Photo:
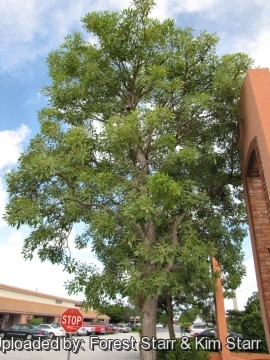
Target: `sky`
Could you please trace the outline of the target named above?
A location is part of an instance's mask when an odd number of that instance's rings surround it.
[[[40,130],[36,112],[47,105],[47,99],[40,94],[42,86],[50,84],[46,59],[50,51],[58,48],[66,35],[79,31],[89,37],[82,28],[80,20],[87,12],[109,10],[118,11],[130,5],[132,1],[120,0],[48,0],[44,2],[37,0],[1,0],[0,5],[1,20],[0,25],[0,189],[0,214],[4,214],[4,209],[8,196],[4,177],[5,173],[16,166],[20,153],[26,149],[30,140]],[[270,53],[269,49],[270,35],[270,2],[263,0],[156,0],[156,6],[151,15],[162,20],[168,17],[173,18],[179,27],[192,27],[196,33],[205,30],[211,33],[215,32],[221,38],[217,48],[219,56],[226,53],[245,52],[254,59],[256,67],[270,67]],[[64,273],[62,267],[46,262],[42,264],[38,258],[25,262],[21,254],[23,240],[31,231],[26,227],[22,227],[18,230],[8,227],[0,215],[0,283],[63,297],[68,296],[63,283],[71,277]],[[250,238],[248,236],[243,244],[247,274],[240,288],[236,290],[238,309],[243,310],[247,300],[257,288]],[[77,230],[73,229],[70,238],[72,253],[82,260],[95,260],[90,248],[80,252],[75,249],[73,241]],[[233,309],[233,300],[225,300],[226,309]],[[82,300],[82,294],[71,297]]]

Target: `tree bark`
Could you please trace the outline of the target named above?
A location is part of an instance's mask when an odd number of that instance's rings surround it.
[[[170,295],[166,295],[167,314],[168,318],[168,326],[169,334],[171,339],[175,339],[175,333],[173,323],[173,311],[172,300],[172,296]]]
[[[147,343],[152,340],[153,337],[156,338],[156,324],[157,304],[157,300],[158,296],[154,296],[156,297],[150,298],[144,299],[144,300],[141,305],[142,314],[142,318],[140,336],[142,340],[142,337],[147,337]],[[142,346],[146,347],[146,345],[144,345],[140,342],[140,359],[143,360],[156,360],[156,350],[152,349],[149,351],[143,349]]]

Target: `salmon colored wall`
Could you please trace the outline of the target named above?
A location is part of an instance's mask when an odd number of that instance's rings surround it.
[[[263,318],[268,347],[270,350],[270,254],[268,250],[270,247],[270,203],[269,199],[270,179],[270,74],[269,69],[258,69],[248,71],[243,84],[240,99],[240,110],[244,121],[240,125],[240,137],[239,144],[242,155],[241,169],[244,187],[253,253]],[[256,152],[254,157],[255,161],[251,163],[250,156],[253,150]],[[247,176],[248,165],[254,170],[249,172],[249,176]]]
[[[230,353],[230,360],[237,360],[241,359],[250,360],[270,360],[270,358],[269,354],[260,354],[242,353]],[[220,354],[217,352],[212,352],[214,353],[210,353],[210,359],[213,360],[221,360],[221,354]]]

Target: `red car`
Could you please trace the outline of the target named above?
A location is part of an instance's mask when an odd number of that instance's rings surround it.
[[[83,326],[85,327],[90,326],[95,329],[95,334],[109,334],[113,332],[111,326],[106,322],[91,322],[89,323],[84,323]]]
[[[113,324],[108,324],[109,327],[111,327],[112,333],[115,333],[119,331],[119,327],[117,325]]]

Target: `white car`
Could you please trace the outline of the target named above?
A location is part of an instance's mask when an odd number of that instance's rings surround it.
[[[88,331],[85,327],[81,327],[81,328],[77,330],[76,335],[80,336],[84,336],[88,335]]]
[[[87,335],[94,334],[95,334],[96,330],[96,328],[94,327],[90,327],[92,326],[87,324],[82,327],[87,331]]]
[[[128,326],[121,324],[119,325],[117,325],[120,333],[126,333],[131,331],[131,328]]]
[[[42,324],[38,327],[44,330],[48,331],[50,338],[58,337],[62,337],[66,336],[66,334],[65,330],[61,327],[56,327],[50,324]]]
[[[204,323],[193,323],[189,328],[190,335],[198,334],[208,329],[207,325]]]
[[[162,327],[163,329],[163,325],[158,323],[156,324],[156,328],[158,328]]]

